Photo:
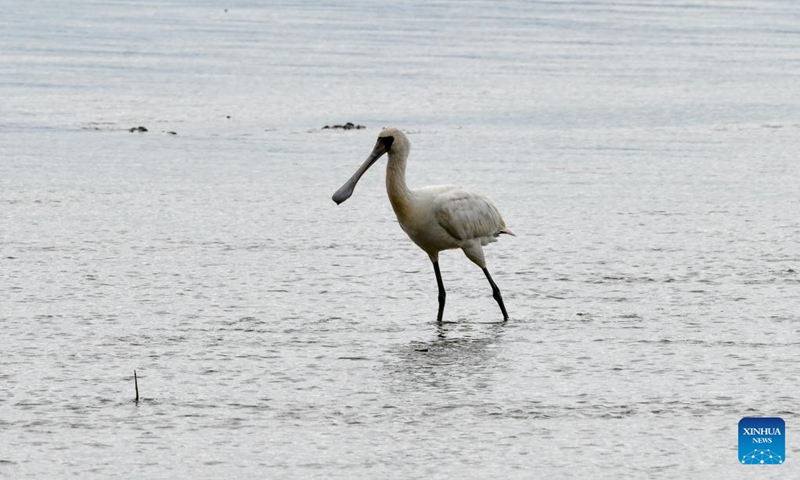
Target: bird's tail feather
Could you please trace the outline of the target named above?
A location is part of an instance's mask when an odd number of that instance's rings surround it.
[[[505,227],[498,232],[501,234],[507,234],[512,236],[516,236],[511,230]]]

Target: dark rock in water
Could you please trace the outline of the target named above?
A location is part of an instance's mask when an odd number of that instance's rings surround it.
[[[177,132],[173,131],[167,131],[166,133],[170,135],[177,135]]]
[[[129,132],[148,132],[148,129],[143,126],[139,126],[137,127],[133,127],[129,129]]]
[[[331,126],[327,125],[322,128],[324,129],[339,129],[343,130],[362,129],[367,128],[365,127],[366,126],[353,124],[352,122],[347,122],[346,124],[342,125],[335,125]]]

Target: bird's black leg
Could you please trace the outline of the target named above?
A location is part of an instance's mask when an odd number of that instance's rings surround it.
[[[433,264],[437,282],[438,290],[438,297],[439,305],[437,321],[438,323],[442,322],[444,308],[445,304],[446,294],[443,283],[439,266],[436,260]]]
[[[502,312],[505,322],[509,318],[503,301],[501,293],[499,289],[493,280],[487,268],[483,268],[483,271],[490,284],[492,288],[493,293],[493,297],[497,302]]]

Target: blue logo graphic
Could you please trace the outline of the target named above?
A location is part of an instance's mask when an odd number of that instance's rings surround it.
[[[745,417],[740,420],[739,425],[738,448],[739,460],[740,464],[757,465],[773,465],[782,464],[786,461],[785,422],[781,418],[773,417],[758,418],[754,417]]]

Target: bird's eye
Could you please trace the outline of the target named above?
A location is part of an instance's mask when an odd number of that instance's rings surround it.
[[[381,141],[387,151],[391,149],[394,140],[394,136],[388,136],[384,137],[379,137],[379,141]]]

